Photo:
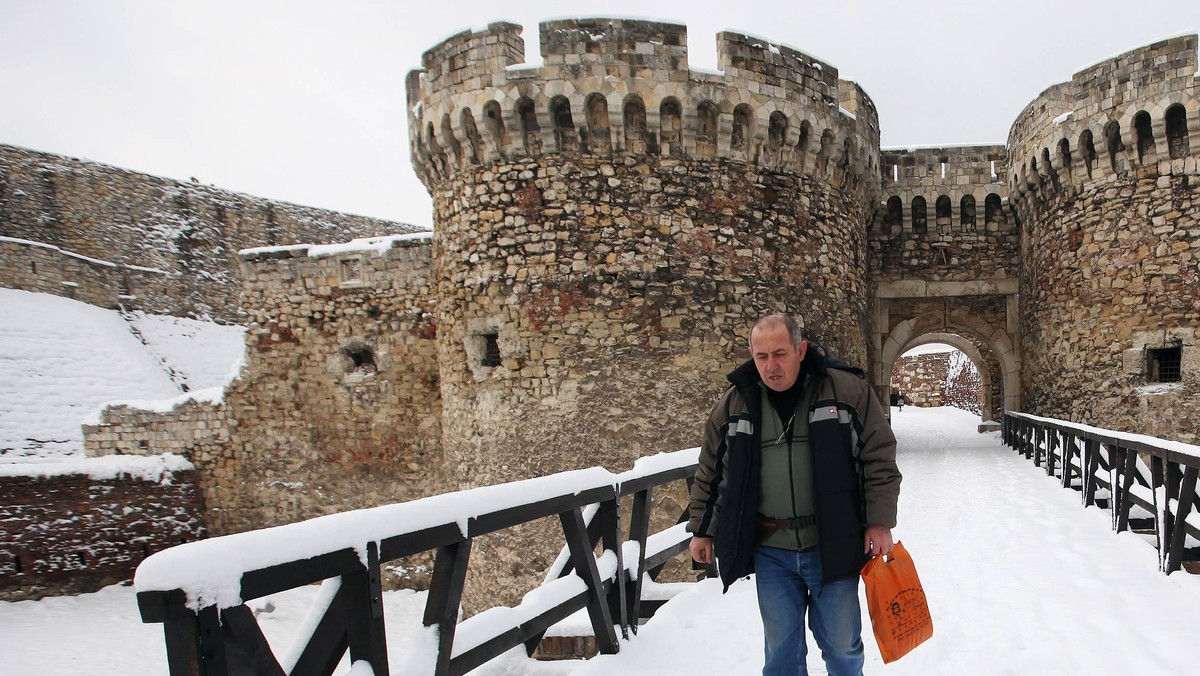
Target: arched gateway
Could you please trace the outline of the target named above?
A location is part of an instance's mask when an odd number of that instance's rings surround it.
[[[931,342],[947,343],[961,349],[979,370],[983,386],[981,413],[983,420],[997,420],[1004,410],[1018,410],[1020,397],[1019,306],[1018,302],[1019,230],[1010,210],[1004,176],[1007,156],[1004,145],[882,151],[883,187],[878,215],[869,232],[874,301],[872,381],[882,401],[887,402],[894,363],[908,349]],[[981,219],[975,205],[986,205]]]

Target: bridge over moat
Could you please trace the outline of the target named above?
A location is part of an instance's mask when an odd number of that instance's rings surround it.
[[[578,610],[588,619],[567,624],[587,627],[603,655],[572,669],[529,662],[518,670],[528,674],[679,674],[732,667],[727,673],[754,673],[761,646],[751,582],[737,582],[726,596],[708,582],[678,586],[667,603],[647,600],[648,577],[666,558],[686,551],[687,536],[679,526],[648,534],[649,492],[690,474],[692,450],[648,458],[631,472],[616,476],[597,469],[448,496],[187,545],[151,557],[138,572],[139,605],[146,621],[164,622],[172,673],[239,674],[330,674],[347,648],[353,660],[371,662],[374,674],[513,673],[511,647],[535,648],[548,629]],[[1192,659],[1184,645],[1200,594],[1200,580],[1179,571],[1167,577],[1156,571],[1154,549],[1161,542],[1159,562],[1167,572],[1200,560],[1200,524],[1193,513],[1200,448],[1021,416],[1008,418],[1004,435],[976,433],[969,417],[908,408],[896,416],[900,464],[906,475],[897,534],[917,559],[935,620],[935,637],[887,673],[1179,673]],[[512,608],[494,608],[460,621],[456,611],[473,539],[524,519],[557,512],[568,545],[543,584]],[[380,563],[420,547],[437,547],[438,562],[424,611],[425,630],[386,623],[377,579]],[[245,601],[327,578],[307,628],[286,651],[267,643]],[[615,500],[619,494],[635,498],[630,524],[623,528]],[[868,637],[868,674],[881,667]],[[316,555],[290,562],[280,551],[300,551]],[[504,666],[493,672],[488,662],[503,654]]]

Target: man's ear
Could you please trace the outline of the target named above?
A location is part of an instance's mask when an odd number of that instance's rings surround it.
[[[802,340],[799,346],[798,351],[799,356],[802,361],[805,356],[809,344],[807,340]]]

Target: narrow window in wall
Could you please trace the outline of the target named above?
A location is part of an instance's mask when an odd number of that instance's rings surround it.
[[[800,159],[802,169],[806,160],[806,155],[809,150],[811,131],[811,125],[806,119],[800,123],[799,136],[796,148]]]
[[[952,203],[949,197],[945,195],[940,195],[935,203],[935,216],[938,220],[943,218],[948,219],[952,217]]]
[[[37,266],[36,262],[32,262],[30,263],[31,273],[35,275],[37,274]]]
[[[768,137],[768,143],[771,148],[781,148],[785,142],[788,126],[787,118],[781,111],[774,111],[769,118]]]
[[[735,149],[744,149],[748,146],[750,138],[752,134],[752,126],[753,116],[749,106],[743,104],[736,107],[734,111],[734,123],[732,131],[731,143],[731,147]]]
[[[1002,205],[1002,201],[999,195],[995,193],[989,193],[985,198],[985,223],[990,224],[999,223],[1001,218]]]
[[[595,153],[610,153],[612,148],[609,122],[608,103],[604,96],[597,94],[591,94],[586,101],[587,134],[587,151]]]
[[[902,227],[903,221],[903,204],[902,199],[898,196],[892,196],[887,200],[886,209],[885,223],[890,229],[894,226],[898,228]]]
[[[676,99],[668,97],[664,99],[660,107],[660,141],[663,146],[668,146],[667,153],[672,155],[676,152],[681,141],[680,135],[681,131],[681,108],[679,103]]]
[[[339,263],[339,276],[342,284],[361,282],[362,271],[361,270],[362,263],[360,257],[342,259]]]
[[[1079,145],[1084,162],[1087,174],[1089,178],[1092,176],[1093,166],[1097,157],[1097,153],[1094,145],[1093,136],[1090,130],[1084,130],[1080,136]]]
[[[1155,148],[1155,143],[1153,135],[1151,116],[1145,111],[1139,111],[1134,117],[1134,125],[1137,136],[1137,150],[1139,163],[1152,158]]]
[[[498,338],[498,334],[491,333],[482,335],[484,349],[481,359],[481,365],[488,367],[493,367],[500,366],[502,362]]]
[[[623,111],[625,150],[630,153],[640,154],[648,150],[652,153],[657,153],[656,144],[648,143],[646,125],[646,113],[645,106],[641,98],[636,95],[631,95],[625,99]]]
[[[927,200],[922,196],[917,196],[912,199],[911,213],[912,226],[914,233],[923,234],[927,232]]]
[[[506,134],[506,131],[500,106],[495,100],[489,102],[483,107],[484,119],[484,124],[493,141],[496,145],[499,153],[503,154]]]
[[[1165,123],[1169,155],[1173,159],[1183,158],[1189,155],[1189,141],[1185,107],[1180,104],[1174,104],[1167,109],[1165,116]]]
[[[960,222],[963,227],[974,227],[976,224],[976,203],[975,198],[971,195],[964,195],[960,202]]]
[[[707,157],[715,156],[716,152],[718,121],[718,111],[714,103],[706,101],[699,104],[697,111],[696,150],[697,155]]]
[[[460,123],[464,134],[468,142],[468,154],[466,158],[473,163],[477,163],[481,161],[481,137],[476,124],[473,113],[470,108],[465,108],[461,111],[460,118]]]
[[[1072,159],[1069,140],[1064,138],[1059,141],[1058,148],[1058,153],[1061,165],[1068,175],[1071,173]]]
[[[376,370],[375,356],[372,349],[368,346],[360,344],[353,344],[342,348],[342,352],[345,359],[344,363],[346,372],[363,372],[370,373]]]
[[[550,107],[551,117],[553,121],[555,138],[560,151],[570,151],[578,148],[578,138],[574,124],[570,101],[565,96],[558,96],[551,100]]]
[[[516,110],[520,121],[524,147],[529,154],[540,152],[540,127],[533,101],[525,96],[517,101]]]
[[[1148,350],[1148,382],[1157,383],[1181,382],[1181,346],[1166,348],[1154,348]]]
[[[1120,152],[1126,149],[1121,138],[1121,132],[1120,123],[1116,121],[1111,121],[1105,128],[1104,133],[1112,171],[1119,174],[1122,169],[1120,162]]]

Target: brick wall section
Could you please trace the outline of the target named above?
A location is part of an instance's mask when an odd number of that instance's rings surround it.
[[[120,265],[145,267],[181,275],[169,284],[130,275],[130,294],[157,297],[152,309],[169,308],[176,314],[208,315],[223,321],[237,321],[239,285],[236,251],[246,247],[313,242],[342,241],[361,236],[415,231],[413,226],[253,197],[196,183],[185,183],[82,160],[0,144],[0,236],[37,242],[83,256]],[[78,278],[85,269],[66,270],[61,262],[44,266],[46,280],[21,282],[23,288],[70,296],[71,288],[62,282],[79,283],[78,289],[95,288],[102,307],[112,307],[112,277],[106,273],[96,280]],[[16,258],[17,267],[27,270],[31,260]],[[93,302],[90,290],[79,299]]]
[[[61,594],[75,594],[95,591],[107,585],[132,579],[133,571],[143,558],[164,548],[204,537],[201,501],[195,485],[196,473],[191,471],[176,473],[168,484],[132,479],[98,480],[80,474],[52,478],[0,477],[0,600],[12,601]]]
[[[891,387],[893,393],[901,392],[905,395],[906,405],[925,407],[952,406],[978,414],[980,410],[981,382],[978,371],[969,362],[963,368],[954,368],[960,361],[966,361],[961,352],[939,352],[902,357],[895,366]],[[955,372],[954,377],[950,377],[952,368]]]

